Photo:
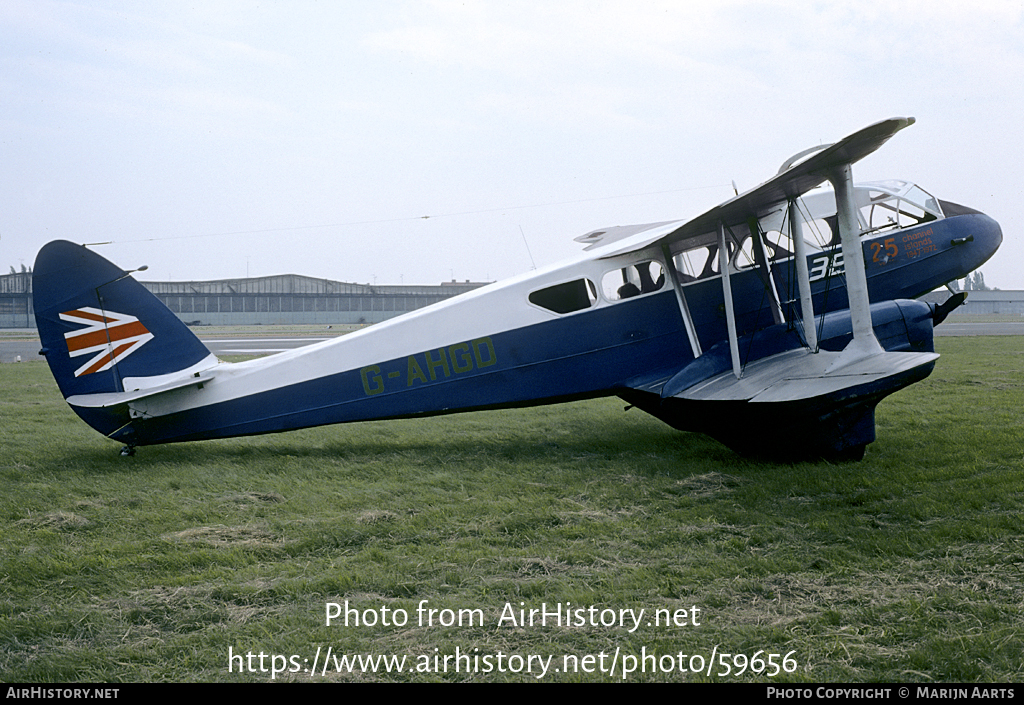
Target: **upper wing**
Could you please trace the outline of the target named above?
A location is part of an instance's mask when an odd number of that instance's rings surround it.
[[[740,224],[812,189],[825,181],[829,170],[838,166],[855,163],[878,149],[897,132],[913,124],[916,119],[910,117],[890,119],[873,124],[820,151],[802,162],[791,166],[755,188],[743,193],[676,227],[667,228],[665,223],[609,229],[608,238],[600,231],[583,236],[576,240],[593,243],[587,249],[601,247],[609,250],[600,252],[600,258],[612,257],[645,248],[659,241],[669,244],[714,232],[720,222],[726,226]],[[627,232],[631,228],[640,227],[639,231]]]

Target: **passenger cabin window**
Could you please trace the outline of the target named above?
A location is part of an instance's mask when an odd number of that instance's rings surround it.
[[[838,230],[838,216],[832,215],[825,217],[803,222],[802,229],[804,237],[804,242],[810,252],[816,252],[837,246],[841,240]]]
[[[594,283],[584,278],[551,286],[532,292],[528,298],[531,303],[558,314],[565,314],[589,308],[597,301],[597,292]]]
[[[785,234],[779,231],[770,231],[762,234],[765,252],[768,258],[772,262],[786,258],[792,255],[790,238]],[[753,249],[755,245],[752,237],[748,235],[743,241],[740,247],[733,257],[733,268],[740,269],[753,266],[756,262],[756,256]]]
[[[687,250],[678,254],[673,258],[681,284],[685,284],[707,276],[711,276],[718,273],[718,246],[702,246]]]
[[[612,302],[634,297],[660,290],[664,286],[665,278],[664,270],[661,263],[651,260],[608,272],[602,277],[602,293],[605,299]]]

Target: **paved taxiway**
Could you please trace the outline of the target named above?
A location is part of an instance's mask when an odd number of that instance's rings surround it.
[[[255,336],[245,337],[201,337],[202,342],[216,355],[264,355],[283,351],[330,339],[329,337],[304,336],[296,337],[276,337],[268,335],[260,337]],[[0,339],[0,362],[15,362],[19,356],[24,361],[41,359],[38,354],[40,347],[38,340],[8,340]],[[17,331],[8,330],[3,332],[10,334]],[[28,331],[24,331],[27,337],[32,334]]]
[[[1024,335],[1024,322],[963,322],[956,320],[948,319],[935,328],[935,337],[990,336]]]

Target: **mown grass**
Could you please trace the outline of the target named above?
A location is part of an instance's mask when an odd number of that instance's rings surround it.
[[[742,459],[701,435],[679,433],[613,399],[544,408],[332,427],[272,436],[141,449],[135,458],[120,458],[116,445],[94,434],[67,409],[42,362],[1,366],[0,529],[0,679],[10,681],[156,681],[271,680],[270,672],[229,672],[228,652],[296,655],[312,664],[316,650],[406,655],[414,667],[418,656],[453,653],[553,656],[557,668],[566,654],[685,654],[791,652],[799,668],[773,681],[1015,681],[1021,679],[1024,635],[1024,446],[1020,413],[1024,399],[1024,349],[1019,338],[939,338],[940,361],[931,378],[886,400],[878,409],[878,438],[860,464],[769,464]],[[503,607],[567,604],[617,609],[700,608],[699,626],[620,628],[497,625]],[[532,680],[530,673],[465,673],[282,673],[277,680]],[[405,626],[325,626],[325,603],[348,601],[362,610],[407,609],[411,620]],[[423,599],[434,609],[480,609],[485,625],[419,625],[415,610]],[[720,676],[714,673],[636,673],[629,680],[770,680],[754,674]],[[547,673],[545,680],[620,680],[617,673]]]

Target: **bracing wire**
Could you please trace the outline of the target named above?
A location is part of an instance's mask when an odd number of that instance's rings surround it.
[[[658,191],[582,199],[511,206],[406,217],[349,221],[330,223],[222,232],[129,239],[122,239],[91,243],[84,243],[88,246],[176,240],[261,234],[330,228],[338,228],[445,218],[520,210],[588,203],[701,190],[723,188],[725,184],[710,185]]]

